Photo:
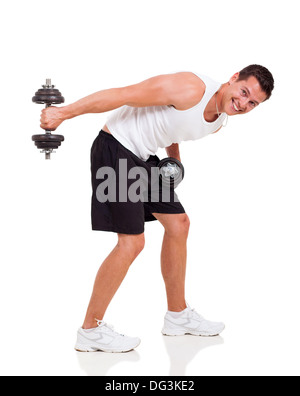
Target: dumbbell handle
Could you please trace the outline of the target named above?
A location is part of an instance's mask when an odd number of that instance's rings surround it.
[[[52,86],[51,79],[46,79],[46,85],[42,86],[45,88],[46,88],[50,89],[55,87],[53,84]],[[52,105],[52,103],[47,103],[45,106],[45,108],[51,107]],[[51,130],[46,130],[44,131],[48,134],[51,134]]]
[[[46,134],[51,134],[51,131],[49,130],[45,130]],[[50,107],[52,105],[50,104],[46,104],[45,107],[46,108]]]
[[[51,154],[52,150],[51,152],[46,150],[45,153],[45,158],[46,160],[50,160],[51,158]],[[51,87],[51,79],[46,79],[46,84],[45,88],[50,87]],[[48,102],[46,105],[45,103],[45,108],[47,108],[51,106],[50,102],[49,104]],[[51,134],[51,131],[49,130],[45,130],[46,134]]]

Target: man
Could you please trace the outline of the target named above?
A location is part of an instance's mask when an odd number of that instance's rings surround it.
[[[179,142],[198,139],[221,129],[228,116],[248,113],[270,97],[274,86],[273,77],[267,69],[258,65],[252,65],[233,75],[227,83],[221,85],[207,77],[188,72],[157,76],[135,85],[98,92],[62,108],[50,107],[42,111],[41,127],[53,131],[65,120],[88,113],[99,113],[115,110],[94,142],[91,152],[93,196],[92,201],[92,229],[113,232],[118,234],[118,243],[103,263],[97,275],[92,295],[83,326],[79,330],[75,348],[80,351],[91,351],[122,352],[130,350],[138,346],[141,340],[117,333],[102,320],[110,302],[123,280],[131,264],[144,248],[144,221],[158,220],[165,229],[161,257],[161,267],[166,289],[168,308],[162,332],[166,335],[181,335],[190,334],[202,336],[216,336],[224,329],[224,324],[206,320],[187,305],[185,299],[186,245],[189,229],[189,219],[173,190],[169,203],[161,199],[145,202],[135,202],[118,198],[116,202],[103,202],[98,199],[99,176],[98,171],[104,167],[112,167],[116,173],[116,180],[121,178],[117,163],[121,160],[125,160],[129,170],[136,166],[144,168],[148,174],[160,163],[155,154],[159,148],[166,148],[167,155],[180,160]]]

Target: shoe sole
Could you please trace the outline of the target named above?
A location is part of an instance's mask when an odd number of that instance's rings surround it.
[[[213,333],[205,332],[187,331],[183,331],[167,330],[163,329],[162,332],[163,335],[168,336],[179,336],[190,335],[206,337],[212,337],[219,336],[222,331],[223,331],[225,327],[223,329],[218,332]]]
[[[139,346],[140,345],[140,341],[138,344],[132,347],[128,348],[123,348],[118,350],[116,349],[99,348],[98,346],[89,346],[80,344],[76,344],[75,346],[75,350],[79,352],[96,352],[115,353],[125,353],[133,350]]]

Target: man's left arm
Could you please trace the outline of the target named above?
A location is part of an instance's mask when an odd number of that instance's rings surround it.
[[[170,157],[178,159],[180,161],[181,161],[179,148],[179,144],[175,143],[168,147],[166,147],[167,156]]]

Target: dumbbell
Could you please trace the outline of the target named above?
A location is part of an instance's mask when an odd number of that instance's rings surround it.
[[[159,171],[159,176],[161,180],[163,185],[167,186],[171,186],[175,188],[180,184],[184,177],[184,168],[182,163],[178,160],[174,158],[170,157],[169,157],[160,161],[158,165]]]
[[[32,99],[33,102],[39,104],[45,104],[46,108],[51,106],[53,104],[59,104],[64,103],[65,99],[59,91],[58,89],[55,89],[55,86],[51,84],[51,79],[46,79],[46,84],[41,86],[43,87],[37,91]],[[38,149],[42,149],[41,153],[45,153],[45,159],[50,159],[51,153],[60,146],[62,141],[64,141],[64,136],[52,134],[50,130],[45,130],[46,134],[33,135],[32,139],[35,143]]]

